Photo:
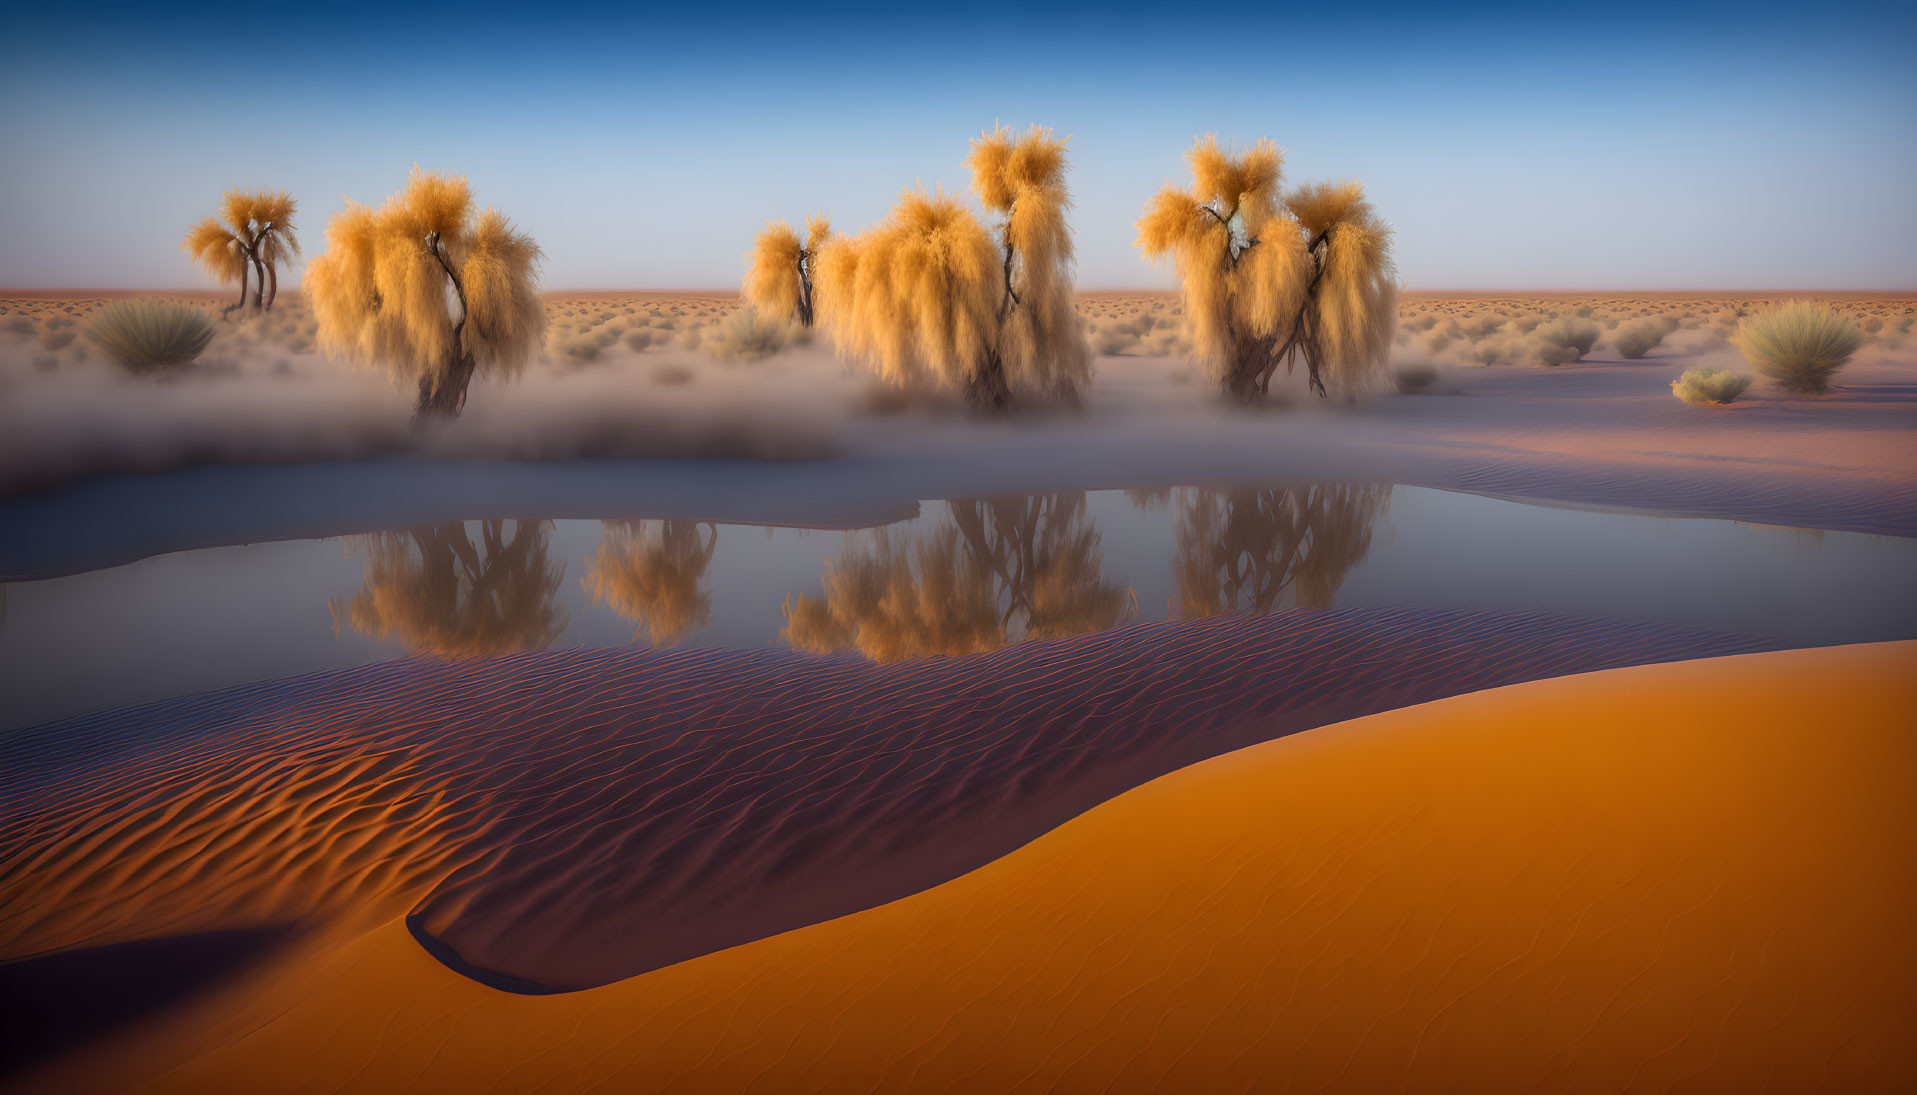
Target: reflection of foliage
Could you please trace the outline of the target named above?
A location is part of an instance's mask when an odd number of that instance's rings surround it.
[[[362,589],[347,602],[328,602],[337,622],[343,615],[360,632],[378,638],[394,637],[409,649],[450,658],[474,657],[547,646],[564,628],[553,601],[564,567],[547,559],[549,528],[546,522],[489,520],[480,523],[477,545],[465,524],[431,526],[359,537],[356,549],[367,557]]]
[[[1388,487],[1340,485],[1269,490],[1187,491],[1173,568],[1178,589],[1177,615],[1186,618],[1206,617],[1244,608],[1263,613],[1286,606],[1283,597],[1289,591],[1291,604],[1307,608],[1328,608],[1347,574],[1368,552],[1372,528],[1388,502]]]
[[[716,526],[670,519],[662,522],[630,521],[602,521],[602,541],[582,585],[593,597],[640,626],[654,644],[669,644],[710,621],[712,599],[699,588],[716,546]]]
[[[1158,487],[1156,488],[1129,488],[1124,490],[1125,496],[1136,509],[1148,513],[1169,505],[1175,493],[1175,487]]]
[[[1126,591],[1103,580],[1099,536],[1086,517],[1084,494],[1034,496],[1026,499],[955,502],[939,528],[913,536],[893,529],[876,529],[862,545],[849,536],[846,549],[827,565],[824,598],[801,597],[787,605],[785,639],[797,648],[818,651],[855,649],[878,661],[934,654],[955,655],[990,650],[1018,639],[1078,635],[1118,625],[1131,607]]]

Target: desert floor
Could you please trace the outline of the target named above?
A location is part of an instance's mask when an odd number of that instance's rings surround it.
[[[1273,1091],[1906,1091],[1917,1078],[1906,1035],[1917,1006],[1912,873],[1917,739],[1910,733],[1912,643],[1747,655],[1564,677],[1485,691],[1324,727],[1186,766],[1105,803],[972,872],[914,896],[583,991],[541,997],[502,992],[455,973],[424,950],[392,904],[328,909],[298,931],[241,930],[243,910],[113,969],[10,970],[16,989],[99,993],[89,1023],[142,1006],[115,989],[168,996],[168,1006],[14,1077],[21,1090],[540,1090],[727,1091],[966,1090]],[[342,833],[296,877],[371,890],[385,840],[430,834],[437,805],[368,802],[324,821]],[[123,877],[233,893],[179,864],[131,861]],[[176,982],[225,927],[224,965],[195,996]],[[300,821],[298,788],[289,788],[274,826]],[[140,985],[142,963],[175,981]],[[193,809],[234,809],[209,796]]]
[[[478,383],[458,420],[415,426],[407,392],[326,358],[297,292],[265,316],[230,320],[194,366],[163,377],[127,376],[86,339],[87,315],[121,294],[0,291],[0,626],[69,643],[99,624],[6,604],[8,587],[97,577],[105,599],[217,571],[110,569],[176,552],[367,533],[363,608],[419,630],[499,632],[500,642],[248,674],[82,706],[0,735],[0,1088],[24,1091],[1896,1091],[1917,1089],[1917,871],[1917,640],[1897,614],[1917,525],[1917,296],[1818,293],[1869,335],[1829,395],[1793,397],[1761,381],[1730,406],[1680,403],[1670,382],[1695,365],[1749,369],[1730,336],[1766,294],[1405,294],[1390,379],[1357,399],[1317,399],[1293,376],[1260,408],[1226,406],[1190,362],[1173,294],[1085,293],[1079,302],[1098,360],[1085,399],[984,420],[941,393],[888,391],[799,332],[765,332],[725,293],[552,293],[545,355],[520,377]],[[1769,569],[1690,555],[1579,568],[1619,539],[1547,540],[1563,587],[1695,575],[1705,594],[1660,616],[1637,597],[1545,598],[1521,585],[1505,603],[1331,602],[1372,543],[1391,484],[1424,490],[1402,508],[1517,528],[1490,498],[1691,519],[1661,526],[1729,528]],[[695,613],[716,540],[841,528],[898,548],[888,571],[853,550],[809,559],[776,644],[551,641],[552,589],[592,581],[548,548],[547,519],[598,519],[597,552],[645,557],[621,597]],[[1228,572],[1220,607],[1140,617],[1103,568],[1144,554],[1072,493],[1104,489],[1154,522],[1181,592]],[[960,518],[1043,494],[997,559],[961,548]],[[853,642],[823,592],[813,640],[797,638],[804,591],[855,571],[843,598],[879,624]],[[1544,366],[1532,331],[1568,313],[1603,332],[1581,362]],[[1777,594],[1750,581],[1846,558],[1864,578]],[[390,581],[441,532],[466,578]],[[147,642],[199,649],[167,623],[91,644],[102,666]],[[1012,608],[937,581],[1002,566]],[[1230,611],[1240,585],[1296,585],[1259,614]],[[1812,605],[1865,634],[1769,626]],[[1654,322],[1663,337],[1640,358],[1618,351],[1627,329]],[[291,574],[233,568],[261,602]],[[1486,541],[1405,535],[1412,553]],[[1750,549],[1751,524],[1787,529]],[[225,296],[170,295],[215,312]]]

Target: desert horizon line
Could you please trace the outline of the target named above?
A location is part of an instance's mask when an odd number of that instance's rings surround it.
[[[1613,294],[1741,294],[1757,296],[1796,294],[1827,295],[1860,295],[1891,298],[1917,296],[1917,287],[1702,287],[1692,286],[1596,287],[1408,286],[1400,287],[1400,294],[1579,296]],[[0,297],[34,294],[138,293],[201,294],[212,296],[232,296],[231,288],[199,286],[69,286],[0,286]],[[563,287],[538,289],[540,296],[603,294],[689,294],[739,297],[738,287],[682,286],[636,286],[632,287]],[[1115,294],[1150,294],[1177,295],[1182,291],[1176,287],[1135,286],[1131,287],[1074,287],[1076,295]],[[280,289],[282,296],[301,293],[297,285]]]

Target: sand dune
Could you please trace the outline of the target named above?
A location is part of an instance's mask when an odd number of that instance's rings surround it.
[[[905,896],[983,865],[1114,794],[1209,756],[1324,723],[1471,690],[1589,669],[1756,648],[1752,641],[1662,627],[1490,613],[1351,610],[1147,625],[1069,640],[1025,643],[985,655],[884,664],[775,651],[572,650],[449,664],[419,659],[260,685],[55,724],[7,738],[0,792],[0,959],[182,934],[270,929],[342,916],[379,919],[411,906],[408,923],[424,947],[450,965],[494,987],[533,993],[583,989]]]
[[[1743,656],[1563,678],[1445,700],[1266,743],[1186,768],[1127,793],[975,872],[910,898],[585,992],[538,999],[498,992],[450,972],[418,950],[398,919],[291,948],[211,998],[25,1085],[45,1091],[139,1086],[158,1091],[612,1090],[645,1091],[1891,1091],[1917,1083],[1906,1035],[1917,1015],[1916,886],[1917,739],[1907,724],[1915,643]]]

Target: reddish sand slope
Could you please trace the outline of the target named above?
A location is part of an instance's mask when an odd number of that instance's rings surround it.
[[[416,660],[246,688],[38,728],[0,748],[0,959],[194,933],[283,930],[341,913],[380,919],[412,905],[409,925],[432,955],[491,986],[530,993],[584,989],[902,897],[981,866],[1113,795],[1204,758],[1312,726],[1468,691],[1573,672],[1754,648],[1748,641],[1665,628],[1528,615],[1351,610],[1147,625],[1076,639],[1028,643],[985,655],[884,665],[782,652],[612,650],[545,652],[453,665]]]
[[[493,991],[428,959],[396,920],[357,938],[311,944],[192,1009],[39,1081],[45,1090],[113,1088],[146,1078],[155,1091],[972,1091],[1867,1092],[1917,1088],[1917,935],[1917,729],[1916,642],[1744,656],[1563,678],[1445,700],[1262,744],[1175,772],[1106,803],[984,869],[887,906],[773,937],[589,992],[534,998]]]

